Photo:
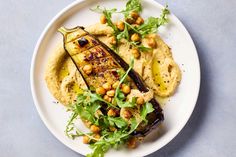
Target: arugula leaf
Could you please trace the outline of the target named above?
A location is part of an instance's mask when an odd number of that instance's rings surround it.
[[[146,47],[142,45],[138,45],[137,47],[140,51],[144,52],[148,52],[148,51],[152,50],[152,48]]]
[[[137,42],[135,42],[131,41],[133,42],[130,41],[129,43],[140,50],[140,51],[145,52],[152,50],[152,48],[146,47],[142,45],[138,45],[141,43]]]
[[[117,108],[117,107],[113,105],[113,104],[106,101],[99,95],[95,93],[92,93],[91,91],[88,91],[84,92],[84,94],[85,96],[90,97],[90,103],[94,103],[95,101],[102,102],[106,103],[108,106],[115,108]]]
[[[90,154],[86,155],[86,157],[104,157],[104,154],[109,150],[110,146],[108,143],[102,142],[104,143],[100,144],[95,143],[93,147],[93,152]]]
[[[66,128],[65,132],[68,137],[72,138],[72,135],[74,134],[69,133],[74,129],[74,125],[73,121],[78,117],[78,113],[74,112],[73,112],[66,126]]]
[[[166,16],[170,14],[170,12],[168,8],[168,6],[167,4],[163,10],[162,8],[162,13],[159,19],[159,24],[160,26],[163,25],[168,22],[168,18]]]
[[[144,104],[141,110],[141,114],[140,114],[143,121],[147,122],[146,118],[147,114],[148,114],[154,111],[153,105],[150,103],[148,102]]]
[[[139,27],[137,28],[139,32],[142,36],[150,33],[154,33],[156,32],[158,27],[159,27],[159,19],[154,17],[149,17],[146,21],[145,19],[145,23]]]
[[[83,101],[87,98],[86,95],[82,94],[78,94],[76,102],[77,103],[79,104],[85,102]]]
[[[92,114],[95,114],[98,109],[102,107],[101,106],[100,104],[96,102],[97,103],[92,103],[91,105],[87,107],[88,111]]]
[[[108,117],[108,119],[111,125],[112,124],[114,127],[114,123],[118,128],[122,128],[127,126],[127,123],[123,118],[119,117]]]
[[[126,18],[129,16],[130,12],[135,11],[139,13],[143,10],[142,9],[141,0],[129,0],[126,4],[126,9],[121,11],[121,13],[123,13]]]
[[[105,16],[106,17],[108,26],[112,27],[115,33],[115,35],[118,31],[117,27],[116,27],[112,21],[112,12],[113,14],[116,10],[117,9],[106,10],[106,8],[103,12],[103,13]]]
[[[134,131],[135,131],[139,124],[136,120],[137,119],[133,118],[131,120],[131,124],[129,134],[130,134]]]
[[[88,107],[83,107],[80,105],[76,105],[77,112],[78,112],[81,118],[81,119],[91,121],[89,122],[95,123],[96,121],[96,117],[93,115],[95,114],[93,114],[88,111]]]
[[[161,18],[150,17],[146,20],[145,20],[144,24],[143,24],[137,28],[137,32],[138,31],[140,35],[144,36],[151,33],[156,33],[158,28],[162,25],[163,25],[168,22],[167,15],[170,13],[168,9],[168,6],[166,6],[162,11],[162,13],[160,17]]]
[[[138,98],[134,97],[133,97],[131,102],[127,101],[123,102],[123,101],[119,99],[118,98],[117,103],[120,108],[129,107],[131,108],[136,106],[136,99]]]

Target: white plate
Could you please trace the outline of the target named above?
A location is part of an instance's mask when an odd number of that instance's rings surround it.
[[[66,123],[68,119],[69,115],[63,106],[58,104],[53,103],[54,99],[47,88],[43,76],[47,60],[53,49],[56,45],[58,41],[62,40],[62,36],[56,31],[60,26],[73,27],[78,25],[83,26],[89,25],[99,21],[99,15],[89,10],[92,7],[96,6],[97,4],[109,8],[113,8],[115,7],[119,9],[124,8],[125,4],[125,1],[110,0],[97,0],[81,1],[81,0],[73,3],[64,9],[59,13],[55,17],[44,30],[36,46],[32,60],[31,71],[31,86],[34,102],[41,118],[47,127],[60,141],[73,150],[81,154],[85,155],[91,151],[87,145],[82,144],[81,139],[75,140],[71,140],[66,137],[64,133]],[[161,148],[173,139],[185,125],[193,111],[198,95],[200,83],[200,72],[198,56],[193,42],[189,34],[181,22],[171,13],[169,24],[159,30],[159,33],[166,43],[171,47],[174,58],[181,68],[183,77],[180,85],[176,93],[167,103],[164,108],[165,119],[162,126],[159,130],[159,134],[155,131],[147,137],[146,141],[138,147],[138,149],[131,150],[123,149],[118,151],[112,150],[105,155],[114,157],[127,156],[131,157],[136,156],[145,156]],[[159,16],[163,7],[153,0],[143,0],[143,6],[144,10],[142,16],[145,18],[149,16]]]

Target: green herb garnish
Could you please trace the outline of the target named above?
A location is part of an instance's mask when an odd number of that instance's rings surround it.
[[[87,155],[87,157],[103,157],[106,152],[111,148],[118,148],[127,141],[131,134],[138,126],[141,122],[137,122],[135,118],[130,119],[130,125],[121,117],[111,117],[101,114],[99,117],[95,116],[97,111],[101,108],[104,103],[114,108],[118,108],[112,104],[105,101],[101,98],[101,96],[90,92],[90,91],[85,90],[83,94],[79,94],[76,103],[70,106],[69,110],[73,112],[72,113],[70,120],[69,120],[65,131],[67,136],[73,139],[79,136],[87,136],[94,141],[89,145],[93,149],[93,153]],[[74,122],[78,117],[79,115],[82,120],[87,120],[93,124],[98,125],[101,129],[101,139],[96,139],[89,133],[84,133],[80,131],[75,127]],[[118,87],[116,93],[114,99],[119,102],[118,107],[133,107],[136,101],[133,97],[132,101],[127,103],[124,99],[125,97]],[[132,59],[129,69],[123,74],[121,78],[120,83],[124,82],[128,75],[134,64],[134,59]],[[115,131],[110,131],[109,127],[114,127],[119,128]]]
[[[142,10],[141,0],[129,0],[126,4],[126,6],[125,10],[121,10],[123,11],[119,12],[124,14],[125,18],[129,17],[130,13],[130,12],[134,11],[138,13],[140,13]]]
[[[151,48],[141,45],[140,42],[133,42],[129,39],[132,33],[137,33],[141,36],[144,37],[149,34],[154,33],[156,33],[159,27],[167,23],[169,21],[168,20],[167,16],[170,12],[167,5],[166,6],[162,11],[162,13],[160,17],[149,17],[149,18],[145,20],[144,24],[135,27],[124,21],[125,27],[123,31],[119,31],[112,21],[112,14],[117,13],[122,13],[123,14],[125,19],[130,18],[130,13],[134,11],[138,13],[142,13],[142,9],[141,0],[130,0],[126,3],[126,7],[123,11],[117,12],[117,9],[113,9],[107,10],[106,8],[102,8],[98,6],[94,9],[90,9],[92,10],[99,13],[103,13],[107,20],[107,24],[112,28],[114,32],[114,36],[116,37],[117,44],[112,46],[113,50],[115,50],[118,54],[118,50],[117,48],[119,44],[121,39],[126,39],[130,45],[131,44],[134,48],[138,48],[140,51],[144,52],[152,50],[151,49]]]
[[[138,27],[137,30],[141,36],[142,34],[143,38],[145,35],[152,33],[156,33],[158,28],[162,25],[166,24],[168,22],[167,15],[170,13],[168,9],[168,6],[166,6],[162,11],[162,13],[160,17],[159,18],[153,17],[149,17],[146,21],[145,19],[145,23]]]
[[[147,122],[146,118],[147,114],[148,114],[154,111],[153,105],[151,103],[147,102],[143,105],[143,106],[141,110],[141,114],[140,114],[143,121],[146,122]]]

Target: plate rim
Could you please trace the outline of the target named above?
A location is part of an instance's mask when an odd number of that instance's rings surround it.
[[[35,67],[35,63],[42,40],[43,41],[44,37],[48,32],[50,28],[53,24],[56,21],[68,11],[72,8],[81,3],[87,1],[85,0],[77,0],[71,3],[70,3],[65,7],[58,12],[50,21],[43,30],[39,38],[36,43],[36,45],[34,49],[31,61],[30,74],[30,80],[31,92],[33,99],[34,104],[39,115],[44,124],[51,133],[53,136],[67,147],[76,152],[82,155],[83,155],[74,148],[68,145],[67,142],[62,139],[57,133],[54,129],[54,128],[49,125],[46,118],[45,117],[40,108],[40,104],[37,97],[35,90],[35,86],[34,82],[35,80],[34,71]],[[188,114],[186,119],[183,119],[186,121],[182,121],[181,125],[177,128],[177,130],[168,136],[170,138],[166,138],[162,143],[163,143],[160,147],[156,148],[150,149],[149,153],[145,151],[144,156],[151,154],[159,150],[165,146],[175,138],[183,129],[186,125],[190,118],[197,104],[197,101],[199,96],[201,81],[201,71],[199,58],[197,50],[193,40],[190,34],[179,18],[172,13],[171,11],[171,15],[175,18],[178,23],[182,27],[184,32],[188,37],[191,41],[190,41],[195,51],[196,59],[197,63],[196,70],[197,76],[199,76],[196,80],[197,84],[196,89],[196,96],[193,100],[194,105],[193,106],[191,110]],[[161,8],[165,8],[161,4],[154,0],[145,0],[150,3],[154,3]]]

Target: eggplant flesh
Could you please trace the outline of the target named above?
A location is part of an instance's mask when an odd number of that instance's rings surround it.
[[[124,72],[128,70],[129,66],[120,56],[94,36],[85,31],[83,27],[76,27],[72,29],[67,29],[62,27],[58,30],[63,34],[64,42],[64,49],[69,55],[76,66],[78,70],[82,76],[89,90],[93,90],[97,88],[102,86],[106,81],[111,83],[119,80],[119,76],[117,72],[119,70]],[[138,127],[132,134],[133,136],[138,137],[142,137],[147,135],[152,129],[156,128],[159,123],[164,120],[164,116],[161,108],[159,104],[154,97],[149,102],[153,105],[154,111],[148,114],[146,118],[148,120],[148,124],[145,125],[145,127]],[[135,84],[139,91],[144,93],[149,91],[139,74],[132,69],[129,73],[129,76]],[[92,74],[88,75],[83,71],[82,67],[87,64],[92,64],[93,70]]]

